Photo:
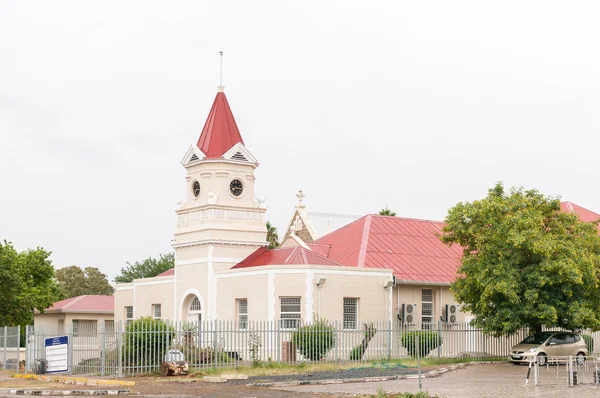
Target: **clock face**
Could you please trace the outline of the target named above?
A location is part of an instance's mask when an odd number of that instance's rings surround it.
[[[197,198],[200,194],[200,185],[198,181],[194,181],[192,185],[192,190],[194,197],[196,197]]]
[[[237,197],[241,195],[243,191],[243,186],[242,182],[239,179],[235,179],[231,181],[230,186],[230,190],[232,194],[233,195]]]

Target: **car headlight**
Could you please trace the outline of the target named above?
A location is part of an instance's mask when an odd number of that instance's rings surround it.
[[[533,353],[537,351],[537,348],[532,348],[527,351],[529,353]]]

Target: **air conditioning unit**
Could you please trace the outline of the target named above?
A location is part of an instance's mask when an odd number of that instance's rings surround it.
[[[458,321],[458,315],[460,311],[460,305],[458,304],[446,304],[445,309],[445,316],[444,321],[448,324],[456,324]]]
[[[401,308],[399,308],[398,318],[402,323],[407,324],[414,324],[416,319],[415,315],[416,309],[417,304],[402,304]]]

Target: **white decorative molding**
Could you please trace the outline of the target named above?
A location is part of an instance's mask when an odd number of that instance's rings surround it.
[[[191,289],[187,289],[181,297],[179,308],[180,308],[180,320],[183,320],[183,314],[187,312],[187,309],[183,307],[184,303],[186,299],[189,295],[194,294],[199,299],[201,306],[201,311],[204,315],[206,312],[206,308],[202,296],[198,290],[193,288],[189,288]]]
[[[198,246],[208,245],[212,244],[219,245],[242,246],[268,246],[268,242],[256,241],[236,241],[222,240],[209,239],[205,240],[201,240],[181,243],[172,244],[172,248],[178,248]]]
[[[172,278],[169,279],[156,281],[150,281],[142,282],[144,281],[136,282],[134,280],[134,286],[149,286],[153,285],[170,284],[174,283],[174,279]]]
[[[208,320],[216,320],[217,316],[216,311],[217,305],[216,300],[217,302],[217,285],[215,279],[215,275],[213,263],[214,246],[210,245],[208,248],[208,256],[209,260],[207,264],[208,268],[207,277],[207,289],[209,297],[209,306],[210,306],[207,317],[208,317]]]
[[[240,142],[239,142],[228,150],[222,157],[223,159],[233,161],[247,163],[245,162],[253,163],[257,163],[257,160],[247,148]]]
[[[310,272],[317,271],[322,274],[336,275],[357,276],[389,277],[392,273],[392,271],[370,271],[370,269],[364,269],[363,271],[349,270],[336,270],[324,268],[317,268],[309,269],[303,268],[305,269],[279,269],[243,270],[239,271],[235,269],[222,273],[218,273],[215,275],[216,279],[239,277],[240,276],[249,276],[264,275],[272,272],[275,274],[304,274],[310,271]],[[268,268],[272,266],[264,266]]]
[[[191,260],[176,261],[175,264],[177,266],[184,266],[188,265],[205,263],[209,262],[218,263],[237,263],[241,262],[244,258],[222,257],[205,257]]]
[[[181,161],[181,165],[185,167],[196,164],[205,159],[206,157],[204,153],[195,145],[190,145],[183,158]]]
[[[134,286],[125,286],[121,287],[117,286],[115,287],[115,291],[125,291],[134,290]]]

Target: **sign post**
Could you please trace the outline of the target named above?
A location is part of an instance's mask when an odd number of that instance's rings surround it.
[[[68,372],[69,359],[68,361],[69,353],[69,336],[57,336],[59,337],[45,338],[45,351],[47,364],[46,373],[51,373]]]

